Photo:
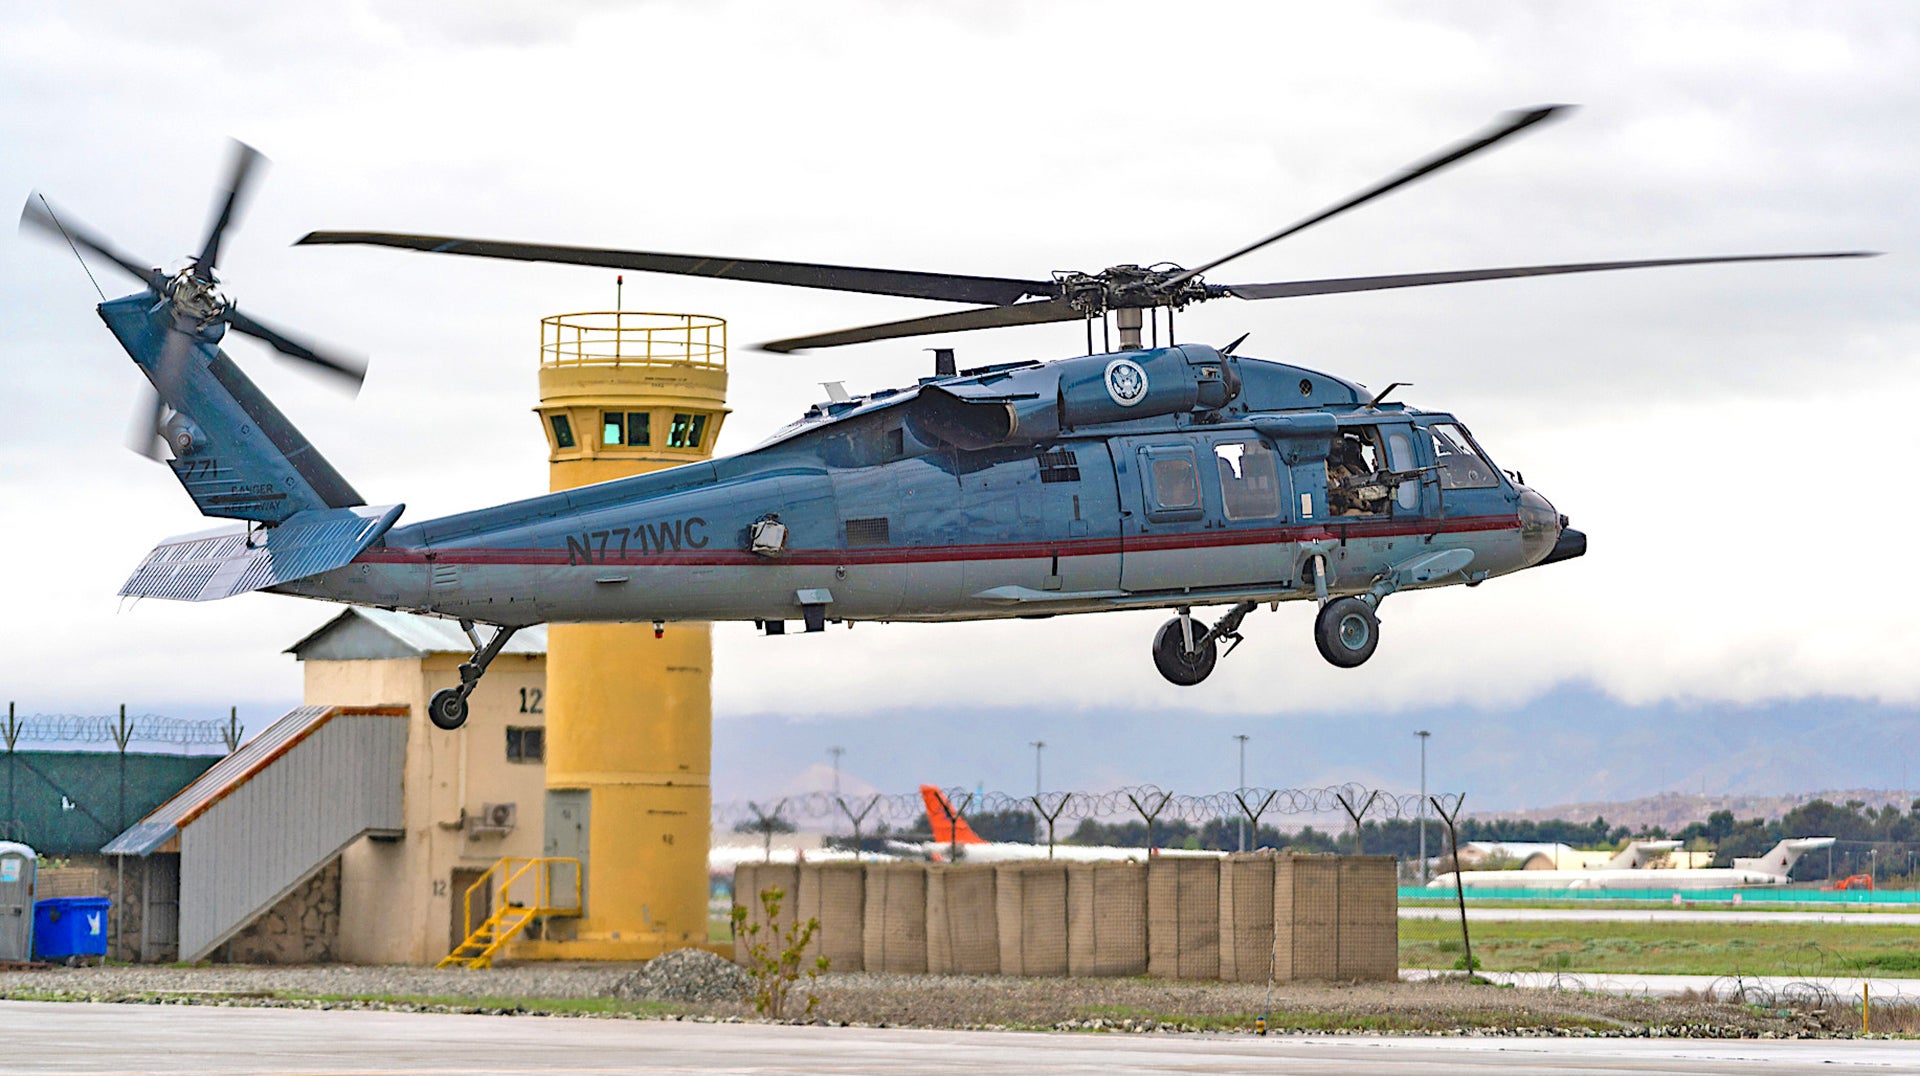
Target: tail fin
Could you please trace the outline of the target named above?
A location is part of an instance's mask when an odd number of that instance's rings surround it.
[[[1797,861],[1805,852],[1830,846],[1835,843],[1835,838],[1829,837],[1784,839],[1763,856],[1752,858],[1735,858],[1732,865],[1735,869],[1761,872],[1785,877]]]
[[[176,415],[168,424],[168,440],[175,458],[167,462],[204,515],[276,523],[304,511],[351,508],[366,502],[217,346],[218,335],[172,341],[172,348],[187,347],[178,361],[163,362],[163,351],[180,332],[168,306],[149,293],[101,303],[100,316]]]
[[[959,844],[963,845],[988,843],[974,832],[966,820],[959,815],[943,792],[935,786],[922,784],[920,789],[935,842],[943,844]]]
[[[1606,863],[1604,869],[1643,869],[1668,853],[1681,847],[1682,842],[1675,840],[1644,841],[1631,841],[1623,850]]]

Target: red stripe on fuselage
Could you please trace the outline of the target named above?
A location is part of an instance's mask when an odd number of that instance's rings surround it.
[[[1441,520],[1396,521],[1390,520],[1169,534],[1145,534],[1120,537],[964,545],[813,550],[791,550],[774,562],[803,565],[885,564],[1074,557],[1253,545],[1519,530],[1515,516],[1503,515]],[[355,558],[355,563],[396,564],[522,565],[735,566],[766,564],[769,559],[744,551],[706,550],[663,553],[599,549],[596,543],[591,561],[581,561],[564,548],[491,548],[487,547],[401,548],[370,548]]]

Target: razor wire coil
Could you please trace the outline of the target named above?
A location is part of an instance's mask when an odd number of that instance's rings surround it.
[[[1244,788],[1196,795],[1175,793],[1147,784],[1096,791],[1044,792],[1037,795],[971,791],[957,787],[940,790],[959,818],[1019,811],[1059,822],[1131,819],[1200,824],[1221,820],[1309,815],[1349,817],[1348,809],[1360,813],[1363,821],[1406,819],[1421,816],[1419,793],[1392,793],[1351,782],[1310,788]],[[777,798],[715,802],[711,822],[720,827],[759,823],[849,822],[858,817],[862,828],[913,824],[927,811],[921,792],[836,796],[830,792],[809,792]],[[1435,796],[1449,813],[1457,807],[1461,795],[1449,792]]]

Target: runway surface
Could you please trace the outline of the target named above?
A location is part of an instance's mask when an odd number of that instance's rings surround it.
[[[1861,1001],[1863,985],[1870,987],[1870,1000],[1920,1000],[1920,978],[1882,978],[1834,977],[1819,975],[1795,976],[1761,976],[1610,973],[1575,973],[1520,971],[1483,971],[1476,973],[1495,982],[1523,987],[1651,997],[1672,997],[1691,992],[1697,994],[1709,991],[1721,999],[1739,996],[1755,1003],[1769,1003],[1774,1000],[1816,1000],[1827,996],[1851,1003]],[[1402,968],[1402,982],[1459,975],[1456,971]],[[1920,1044],[1916,1044],[1915,1070],[1920,1072]]]
[[[1751,911],[1713,910],[1689,910],[1669,908],[1627,909],[1550,909],[1478,906],[1469,903],[1467,910],[1468,921],[1659,922],[1726,923],[1829,923],[1868,926],[1904,926],[1920,928],[1920,915],[1913,912],[1879,911],[1844,912],[1755,910]],[[1459,913],[1456,906],[1400,906],[1398,915],[1403,919],[1456,919]]]
[[[643,1072],[864,1073],[948,1073],[967,1070],[1075,1072],[1372,1072],[1420,1074],[1553,1071],[1564,1074],[1658,1073],[1679,1076],[1827,1073],[1850,1070],[1911,1071],[1920,1049],[1910,1042],[1858,1041],[1453,1038],[969,1032],[703,1024],[677,1022],[232,1008],[200,1006],[0,1002],[0,1072],[13,1076],[518,1076],[578,1076]]]

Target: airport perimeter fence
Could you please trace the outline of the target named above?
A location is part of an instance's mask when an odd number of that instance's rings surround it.
[[[776,953],[802,922],[817,925],[802,962],[825,955],[829,971],[1080,977],[1150,976],[1163,979],[1250,982],[1393,980],[1398,976],[1398,912],[1393,857],[1318,855],[1266,851],[1231,855],[1065,863],[1038,859],[994,864],[864,863],[747,863],[735,868],[734,893],[745,920],[735,935],[735,959],[751,965],[753,945],[769,945]],[[776,890],[782,895],[772,919],[758,896]]]
[[[870,838],[928,838],[921,826],[941,829],[965,819],[983,838],[1056,847],[1086,822],[1108,826],[1109,843],[1130,843],[1153,847],[1178,847],[1165,842],[1171,834],[1182,841],[1214,838],[1216,850],[1255,849],[1278,836],[1271,826],[1262,831],[1262,824],[1277,819],[1333,820],[1347,832],[1340,850],[1359,853],[1369,822],[1429,819],[1437,842],[1442,839],[1438,813],[1417,793],[1396,793],[1351,783],[1306,788],[1249,787],[1203,794],[1179,794],[1150,784],[1095,791],[1055,791],[1025,795],[946,787],[931,806],[924,792],[854,795],[813,792],[771,799],[716,802],[711,810],[714,828],[761,834],[766,840],[808,826],[852,833],[852,848],[866,847]],[[1458,810],[1462,793],[1437,793],[1432,796],[1448,814]]]
[[[226,721],[190,719],[154,714],[129,715],[124,706],[114,715],[22,714],[10,703],[0,729],[0,839],[24,842],[44,855],[90,854],[182,788],[214,762],[235,749],[246,732],[234,709]]]

